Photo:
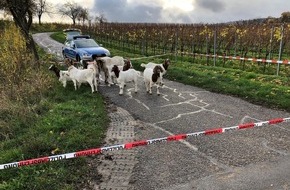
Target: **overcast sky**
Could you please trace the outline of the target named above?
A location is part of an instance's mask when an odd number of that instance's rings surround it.
[[[162,23],[216,23],[251,19],[258,18],[264,18],[269,16],[276,17],[280,17],[282,12],[290,11],[290,0],[70,0],[70,2],[75,2],[81,5],[81,6],[89,9],[90,15],[95,16],[103,13],[109,22],[139,22]],[[61,22],[58,17],[54,16],[48,20],[52,21]],[[55,5],[56,5],[55,0],[46,0]],[[65,18],[70,22],[71,22],[71,19]],[[46,16],[44,21],[48,21]],[[59,1],[64,3],[67,1]],[[62,17],[62,21],[66,20]]]

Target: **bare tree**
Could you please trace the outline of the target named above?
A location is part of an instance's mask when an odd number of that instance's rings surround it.
[[[92,26],[92,22],[94,18],[93,16],[89,15],[88,20],[88,24],[90,28]]]
[[[82,8],[78,16],[78,19],[79,21],[82,20],[82,25],[84,25],[85,21],[88,20],[89,16],[88,9],[86,9]]]
[[[36,5],[34,0],[1,0],[0,3],[0,9],[7,11],[9,11],[13,17],[13,19],[15,23],[20,29],[23,35],[26,40],[26,45],[28,50],[30,50],[33,55],[36,62],[38,65],[39,57],[35,43],[29,31],[32,24],[34,14],[36,9]]]
[[[73,22],[73,26],[74,25],[76,24],[76,20],[81,12],[81,11],[83,8],[81,6],[74,2],[68,2],[64,4],[59,10],[59,11],[63,16],[67,16],[71,18]]]
[[[107,21],[107,19],[105,17],[104,13],[99,14],[101,15],[95,17],[95,21],[101,24],[104,23],[108,22]]]
[[[290,12],[288,11],[289,12],[284,12],[282,13],[280,18],[282,22],[290,22]]]
[[[36,0],[36,11],[35,11],[38,17],[39,24],[41,24],[41,18],[44,12],[45,13],[50,13],[50,9],[52,9],[51,3],[50,5],[46,0]]]

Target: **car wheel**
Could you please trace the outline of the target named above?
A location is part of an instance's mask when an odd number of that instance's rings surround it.
[[[76,61],[79,62],[80,62],[81,59],[79,55],[76,56]]]
[[[63,50],[62,53],[64,59],[67,58],[67,57],[64,52]]]

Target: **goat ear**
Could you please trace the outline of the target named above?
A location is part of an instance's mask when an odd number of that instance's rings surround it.
[[[157,65],[157,66],[154,67],[153,72],[153,73],[157,74],[159,69],[160,72],[164,72],[163,71],[161,67]]]
[[[157,82],[158,77],[157,73],[153,73],[152,76],[152,80],[153,82]]]
[[[166,58],[164,63],[169,64],[170,64],[170,61],[167,57],[167,60]]]

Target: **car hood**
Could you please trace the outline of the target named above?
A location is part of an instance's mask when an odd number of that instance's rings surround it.
[[[82,53],[97,54],[111,54],[108,52],[110,51],[105,48],[101,47],[91,47],[89,48],[78,48],[78,52],[79,51]]]

